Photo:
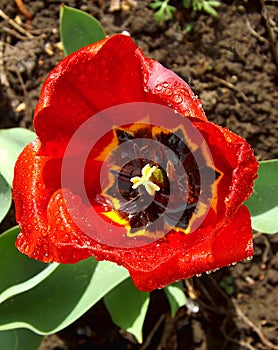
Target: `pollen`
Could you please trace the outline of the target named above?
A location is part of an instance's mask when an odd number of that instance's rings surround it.
[[[158,191],[161,190],[159,186],[153,182],[151,178],[153,177],[154,173],[157,169],[157,167],[155,166],[150,166],[150,164],[146,164],[142,169],[141,172],[142,176],[141,177],[137,176],[131,178],[130,180],[133,184],[132,188],[135,189],[142,185],[144,186],[148,194],[152,196]]]

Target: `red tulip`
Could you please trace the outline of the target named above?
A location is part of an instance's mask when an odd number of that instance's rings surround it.
[[[251,257],[253,253],[252,236],[249,212],[243,203],[250,195],[258,166],[252,151],[245,140],[226,129],[209,122],[205,115],[200,102],[185,82],[155,61],[147,58],[128,36],[116,35],[79,50],[62,60],[50,74],[44,83],[34,117],[34,125],[38,138],[24,149],[16,162],[13,190],[17,218],[21,231],[16,242],[17,249],[31,257],[46,262],[74,263],[93,255],[98,260],[109,260],[127,268],[137,287],[145,292],[163,287],[171,283]]]

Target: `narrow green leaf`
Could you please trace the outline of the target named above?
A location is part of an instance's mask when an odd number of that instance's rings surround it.
[[[259,167],[258,177],[255,182],[254,191],[253,195],[245,202],[250,211],[252,224],[253,229],[262,232],[271,234],[278,232],[278,219],[277,221],[278,213],[278,160],[269,160],[260,162]]]
[[[0,306],[0,330],[6,330],[16,328],[27,328],[39,334],[49,334],[54,333],[64,328],[76,320],[97,302],[107,293],[129,276],[128,271],[112,263],[106,262],[96,262],[94,258],[91,258],[72,265],[60,265],[46,278],[31,289],[24,293],[18,294],[4,301]],[[9,267],[4,274],[10,274]],[[23,263],[21,269],[26,269]]]
[[[186,303],[186,297],[183,290],[183,285],[181,281],[175,283],[164,288],[164,291],[168,299],[170,306],[171,311],[171,315],[174,317],[179,308],[185,305]]]
[[[0,222],[4,219],[10,208],[12,200],[11,188],[10,187],[2,175],[0,173]]]
[[[29,289],[33,288],[40,283],[52,273],[59,266],[57,263],[54,263],[50,264],[43,270],[33,277],[19,284],[13,286],[7,289],[1,294],[0,295],[0,304],[6,300],[16,295],[24,292],[29,290]]]
[[[148,307],[150,298],[148,293],[139,291],[134,285],[131,279],[129,278],[115,288],[108,294],[104,297],[104,301],[114,323],[123,329],[131,333],[135,336],[139,343],[142,343],[143,338],[142,331],[143,325]]]
[[[4,331],[0,331],[0,350],[37,350],[38,346],[39,346],[43,338],[43,337],[34,333],[29,330],[25,329],[12,329],[14,330]]]
[[[16,237],[20,230],[18,226],[16,226],[6,231],[0,235],[0,271],[3,271],[0,275],[0,295],[13,286],[22,283],[31,278],[47,267],[47,264],[42,263],[33,259],[28,258],[26,255],[22,254],[16,249],[15,244]]]
[[[91,44],[100,40],[104,39],[106,35],[101,25],[95,18],[84,12],[61,4],[60,11],[60,32],[61,40],[63,44],[65,56],[87,45]]]
[[[25,145],[32,141],[36,138],[36,134],[29,130],[22,128],[12,128],[10,129],[4,129],[0,130],[0,172],[10,186],[12,188],[12,183],[14,170],[14,166],[17,158],[23,149]]]

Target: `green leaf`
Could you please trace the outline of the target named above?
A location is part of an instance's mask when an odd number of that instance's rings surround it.
[[[5,273],[0,273],[0,298],[4,292],[10,288],[15,285],[17,285],[31,278],[32,278],[46,268],[47,264],[42,263],[33,259],[28,258],[26,255],[22,254],[16,249],[15,244],[16,237],[20,230],[18,226],[16,226],[6,231],[0,235],[0,270]]]
[[[98,41],[104,39],[106,35],[101,25],[95,18],[84,12],[61,4],[60,11],[60,32],[61,40],[63,44],[65,56],[83,47]]]
[[[10,208],[12,200],[11,188],[10,187],[2,175],[0,173],[0,222],[2,221],[8,212]]]
[[[51,334],[63,329],[81,316],[107,293],[129,276],[127,270],[109,262],[96,262],[94,257],[72,265],[61,265],[42,271],[48,266],[54,266],[41,263],[20,254],[14,246],[15,237],[19,230],[15,228],[0,235],[0,270],[6,272],[0,275],[0,290],[4,296],[3,301],[0,305],[0,330],[7,330],[15,328],[27,328],[39,334]],[[11,291],[16,293],[7,297],[8,293],[13,294]],[[35,276],[36,272],[41,275]]]
[[[259,163],[259,168],[258,177],[255,182],[254,191],[253,195],[248,199],[245,203],[249,209],[251,214],[252,228],[255,230],[266,233],[278,233],[278,219],[277,221],[278,213],[278,175],[277,177],[278,169],[278,160],[269,160],[267,161],[263,161]]]
[[[171,313],[172,317],[174,317],[179,308],[185,305],[186,305],[186,298],[185,294],[183,290],[183,285],[181,281],[175,283],[164,288],[164,291],[168,299],[170,305]]]
[[[216,10],[211,6],[209,2],[205,1],[204,0],[203,6],[203,10],[210,15],[216,17],[218,14]]]
[[[104,301],[114,323],[123,329],[131,333],[135,336],[139,343],[142,343],[143,338],[142,331],[143,325],[148,307],[150,298],[148,293],[139,291],[134,285],[131,279],[129,278],[115,288],[108,294],[104,297]]]
[[[0,172],[5,179],[8,184],[12,187],[12,183],[14,170],[14,166],[17,158],[25,146],[36,138],[36,134],[29,130],[22,128],[13,128],[9,129],[4,129],[0,130]]]
[[[56,263],[51,263],[53,264],[49,264],[46,268],[36,275],[22,283],[13,286],[7,289],[2,293],[0,295],[0,304],[4,302],[6,300],[16,295],[24,292],[29,290],[33,288],[40,283],[50,275],[59,265]]]
[[[26,329],[12,329],[14,330],[4,331],[0,331],[0,350],[36,350],[40,344],[43,338],[42,336],[35,334],[32,332]]]

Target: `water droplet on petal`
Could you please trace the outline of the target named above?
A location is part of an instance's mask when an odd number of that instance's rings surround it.
[[[24,250],[27,254],[29,252],[30,248],[29,244],[28,246],[27,244],[24,248]]]
[[[48,245],[44,244],[43,246],[43,250],[46,251],[48,250]]]
[[[184,261],[188,263],[190,262],[192,258],[191,257],[189,254],[186,254],[184,257]]]
[[[62,236],[62,241],[64,242],[68,242],[69,238],[69,236],[70,235],[66,234]]]
[[[163,88],[162,86],[158,84],[155,88],[159,93]]]
[[[168,88],[168,89],[165,90],[165,95],[168,96],[172,96],[173,92],[172,90]]]
[[[57,218],[55,221],[55,222],[58,226],[62,221],[62,219],[61,218]]]
[[[165,87],[166,89],[169,85],[169,83],[165,82],[163,84],[164,89]]]
[[[38,183],[38,187],[40,190],[44,190],[45,188],[45,187],[44,183],[40,182]]]
[[[211,263],[214,261],[214,258],[212,254],[208,254],[207,256],[207,260],[210,264]]]
[[[43,229],[42,228],[41,233],[43,236],[47,236],[47,230]]]
[[[203,275],[201,274],[196,274],[196,277],[201,277]]]
[[[181,95],[177,94],[174,94],[176,95],[173,95],[173,101],[178,104],[184,101],[183,100],[183,99]]]

